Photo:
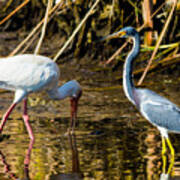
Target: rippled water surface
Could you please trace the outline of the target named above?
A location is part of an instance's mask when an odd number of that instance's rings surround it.
[[[60,102],[49,101],[44,95],[40,94],[40,100],[34,93],[29,101],[29,110],[30,120],[36,140],[34,144],[30,141],[21,117],[21,106],[18,106],[14,112],[8,120],[3,132],[3,137],[0,143],[0,179],[4,180],[15,179],[48,180],[77,180],[81,179],[90,180],[103,180],[136,179],[140,180],[151,179],[159,179],[162,173],[161,144],[161,139],[158,131],[148,121],[143,118],[129,101],[125,97],[120,85],[109,83],[106,79],[102,81],[98,79],[90,81],[85,78],[79,78],[84,90],[79,107],[78,119],[79,123],[76,129],[76,135],[72,136],[65,134],[70,122],[69,107],[69,100],[64,100]],[[171,77],[163,76],[162,80],[158,81],[155,77],[154,83],[147,79],[147,87],[167,97],[180,106],[180,101],[179,97],[180,93],[178,80],[173,84]],[[170,137],[175,148],[176,154],[175,164],[173,168],[173,174],[177,177],[180,173],[180,140],[180,135],[173,133]],[[1,116],[11,102],[14,94],[7,92],[0,93],[0,108]]]

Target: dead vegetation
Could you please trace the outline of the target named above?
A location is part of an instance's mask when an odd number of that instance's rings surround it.
[[[44,39],[55,37],[59,37],[53,41],[57,44],[59,41],[60,46],[53,48],[55,49],[51,55],[54,59],[59,61],[63,57],[72,54],[73,58],[78,59],[77,63],[89,64],[92,60],[96,60],[96,64],[109,64],[112,60],[117,59],[110,65],[112,69],[118,65],[121,65],[125,55],[121,51],[128,48],[128,43],[122,44],[122,40],[113,40],[109,42],[97,43],[97,40],[101,37],[116,31],[125,26],[133,26],[138,29],[144,42],[141,50],[148,53],[150,58],[149,63],[146,69],[142,68],[138,69],[135,73],[144,73],[139,83],[142,82],[148,70],[152,70],[158,68],[160,63],[163,66],[171,66],[171,65],[179,62],[180,58],[179,44],[180,44],[179,18],[180,10],[180,0],[163,0],[159,1],[145,0],[139,0],[135,2],[130,0],[126,0],[116,1],[118,0],[104,1],[66,0],[62,0],[57,4],[53,3],[52,7],[49,11],[48,20],[48,27]],[[43,24],[47,5],[49,1],[44,0],[36,1],[37,0],[14,1],[10,0],[6,1],[0,0],[0,31],[5,32],[14,31],[27,34],[20,42],[13,51],[9,52],[9,55],[13,55],[19,53],[31,52],[33,48],[35,49],[37,43],[40,36],[41,29]],[[147,62],[147,57],[141,59],[142,62]],[[39,51],[43,54],[43,49]],[[52,42],[49,46],[53,46]]]

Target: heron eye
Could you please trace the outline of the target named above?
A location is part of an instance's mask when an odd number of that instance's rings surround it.
[[[121,37],[126,35],[128,33],[126,31],[122,31],[118,33],[118,36]]]

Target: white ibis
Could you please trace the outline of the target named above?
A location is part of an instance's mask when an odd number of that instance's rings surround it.
[[[32,140],[34,140],[34,136],[31,127],[29,123],[29,119],[27,111],[27,97],[31,92],[35,92],[45,90],[48,94],[51,99],[57,100],[61,100],[67,98],[65,97],[70,97],[71,103],[71,129],[74,133],[75,121],[77,115],[77,111],[78,101],[82,93],[82,89],[80,85],[76,80],[72,80],[59,87],[58,86],[58,82],[60,74],[59,69],[56,63],[49,58],[44,56],[28,54],[20,55],[4,58],[0,58],[0,88],[5,89],[12,91],[15,91],[15,94],[13,102],[9,108],[3,116],[0,126],[0,132],[2,132],[5,124],[8,118],[12,111],[19,102],[23,100],[24,104],[23,119],[29,135]]]

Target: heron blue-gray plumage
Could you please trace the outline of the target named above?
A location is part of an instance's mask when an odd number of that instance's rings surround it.
[[[164,154],[166,151],[166,143],[165,145],[166,141],[170,149],[172,157],[174,158],[174,150],[168,136],[168,131],[173,132],[180,133],[180,109],[173,103],[167,99],[163,97],[148,89],[146,89],[136,88],[133,83],[132,78],[133,63],[135,59],[139,52],[140,46],[140,39],[139,34],[134,28],[130,27],[125,27],[118,32],[110,35],[103,39],[122,37],[131,37],[133,40],[133,47],[131,51],[128,55],[126,59],[124,64],[123,75],[123,86],[125,94],[129,100],[133,103],[145,118],[150,122],[157,127],[161,134],[162,138],[162,153]]]
[[[71,124],[71,130],[74,131],[75,122],[77,111],[78,101],[82,93],[82,89],[80,85],[76,80],[72,80],[59,87],[58,84],[60,73],[59,69],[56,63],[49,58],[44,56],[36,55],[26,54],[24,55],[19,55],[11,57],[5,58],[0,58],[0,88],[15,91],[14,99],[12,104],[4,115],[1,122],[0,129],[1,133],[5,124],[5,123],[9,116],[11,112],[18,103],[24,99],[24,107],[23,118],[30,137],[31,139],[35,139],[34,138],[31,127],[29,123],[29,118],[27,114],[27,97],[30,93],[45,90],[51,99],[57,100],[61,100],[67,98],[65,97],[70,97],[71,101],[71,119],[73,126]]]

